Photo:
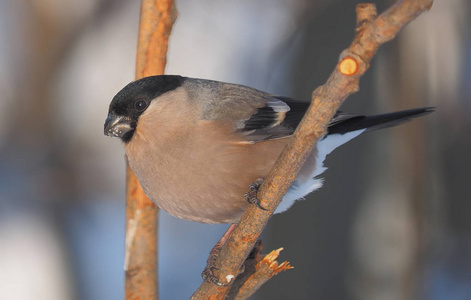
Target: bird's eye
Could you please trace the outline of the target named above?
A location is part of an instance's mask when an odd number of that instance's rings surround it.
[[[136,101],[135,104],[135,109],[138,111],[142,111],[146,109],[148,104],[146,100],[141,100],[143,99]]]

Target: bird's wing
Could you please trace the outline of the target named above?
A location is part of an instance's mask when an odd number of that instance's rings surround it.
[[[197,85],[199,99],[203,100],[201,103],[201,120],[220,121],[231,124],[234,131],[246,142],[251,143],[255,143],[266,140],[277,139],[290,136],[298,125],[309,106],[308,102],[299,101],[284,97],[276,96],[251,88],[245,86],[211,81],[204,81],[204,85],[201,84]],[[206,93],[206,89],[200,86],[210,86],[211,93]]]
[[[241,125],[237,131],[241,133],[247,141],[254,143],[266,140],[276,139],[291,136],[303,117],[308,108],[310,103],[299,101],[284,97],[272,96],[265,105],[257,109],[256,112],[246,119],[241,121]],[[364,132],[395,126],[411,120],[412,119],[432,112],[435,108],[419,108],[379,115],[369,116],[360,115],[338,111],[329,123],[326,133],[323,138],[332,134],[343,134],[364,129]]]
[[[231,123],[234,129],[246,142],[255,143],[267,140],[277,139],[291,136],[309,107],[310,103],[292,99],[287,97],[275,96],[258,90],[243,86],[216,82],[211,82],[219,93],[208,94],[202,109],[202,119],[223,121]],[[338,133],[342,134],[362,129],[369,131],[392,126],[405,122],[411,119],[432,112],[433,108],[420,108],[387,114],[372,116],[364,116],[338,111],[329,123],[325,136]]]
[[[237,124],[236,131],[242,135],[246,141],[255,143],[265,140],[277,139],[291,136],[301,120],[309,106],[308,102],[297,101],[289,98],[274,96],[270,96],[263,106],[256,109],[252,115],[245,119],[240,120]]]

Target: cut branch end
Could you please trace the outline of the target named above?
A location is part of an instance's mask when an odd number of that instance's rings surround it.
[[[354,58],[350,57],[345,57],[339,64],[339,70],[341,74],[348,76],[352,76],[357,74],[360,68],[358,63]]]

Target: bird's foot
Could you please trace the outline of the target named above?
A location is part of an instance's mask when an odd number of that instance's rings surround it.
[[[218,242],[212,249],[207,260],[207,264],[203,271],[201,275],[204,281],[213,283],[219,286],[227,286],[220,282],[217,276],[215,276],[213,271],[218,269],[215,264],[218,257],[223,246],[232,232],[237,226],[235,222],[233,225],[232,223]]]
[[[245,193],[245,198],[250,204],[254,204],[259,208],[266,211],[267,209],[262,206],[261,207],[260,201],[257,197],[257,195],[259,188],[263,182],[264,179],[263,178],[259,178],[253,183],[249,185],[249,192]]]
[[[218,269],[215,265],[215,263],[219,255],[220,249],[221,251],[222,246],[217,243],[210,252],[209,256],[207,260],[207,264],[203,271],[202,271],[201,275],[204,281],[209,282],[211,282],[219,286],[226,286],[226,285],[220,282],[217,276],[214,275],[214,270],[218,270]]]

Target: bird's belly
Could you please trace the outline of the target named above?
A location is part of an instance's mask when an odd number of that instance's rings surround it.
[[[146,154],[147,159],[134,160],[128,155],[130,166],[136,174],[143,189],[149,198],[162,209],[179,218],[206,223],[233,223],[238,221],[248,204],[243,194],[247,191],[248,185],[260,177],[264,177],[269,170],[261,170],[255,165],[245,165],[238,151],[228,151],[228,149],[222,149],[210,155],[199,155],[190,157],[181,152],[176,156],[170,155],[166,157],[155,157],[163,154],[156,152]],[[161,162],[151,166],[147,162]]]
[[[180,178],[173,178],[164,171],[148,176],[141,176],[143,179],[143,188],[147,195],[161,208],[171,214],[179,218],[206,223],[233,223],[238,221],[248,204],[244,198],[245,189],[240,181],[236,186],[235,182],[227,182],[223,176],[218,176],[209,171],[203,172],[194,172],[193,170],[187,169]]]
[[[234,142],[236,139],[206,128],[189,135],[179,137],[173,136],[171,142],[169,137],[164,141],[147,141],[137,136],[125,147],[129,162],[147,196],[162,209],[177,217],[194,221],[206,223],[237,223],[248,204],[244,196],[248,189],[248,185],[260,178],[266,177],[283,148],[288,139],[271,140],[253,144]],[[208,137],[208,132],[212,132],[215,137]],[[170,148],[164,148],[172,143]]]

